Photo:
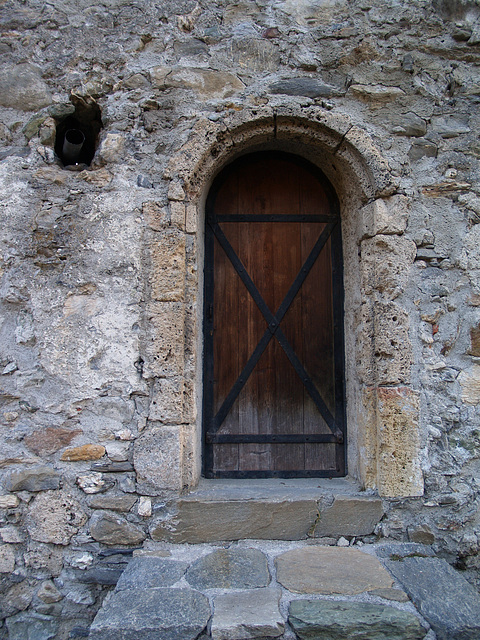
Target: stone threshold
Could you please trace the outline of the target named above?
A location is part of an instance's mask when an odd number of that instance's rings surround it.
[[[309,538],[334,537],[359,537],[371,535],[384,514],[382,500],[375,495],[360,491],[358,485],[346,478],[334,479],[269,479],[247,480],[201,480],[197,488],[177,500],[170,515],[156,525],[151,532],[153,540],[177,543],[200,543],[249,539],[282,540],[301,540]]]

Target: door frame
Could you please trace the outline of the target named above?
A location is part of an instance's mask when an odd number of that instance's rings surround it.
[[[347,475],[345,352],[344,327],[344,298],[341,223],[339,202],[333,187],[320,169],[312,163],[302,157],[282,151],[260,151],[246,154],[235,160],[221,171],[214,180],[207,197],[205,209],[204,315],[203,320],[204,349],[203,364],[202,463],[202,476],[209,478],[314,477],[338,477]],[[331,240],[331,271],[332,277],[335,401],[334,419],[335,423],[336,461],[336,470],[311,470],[213,471],[213,446],[210,442],[209,426],[213,424],[214,415],[213,396],[214,363],[213,356],[213,319],[215,216],[214,209],[216,197],[221,186],[228,176],[238,168],[239,164],[259,154],[277,158],[283,158],[300,166],[314,176],[322,186],[327,196],[331,215],[335,220],[330,236]],[[323,440],[318,435],[318,442]]]

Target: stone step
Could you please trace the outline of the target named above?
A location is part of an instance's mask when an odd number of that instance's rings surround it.
[[[359,640],[472,640],[480,638],[480,595],[461,576],[442,560],[432,557],[430,548],[412,544],[367,545],[344,548],[320,545],[316,542],[242,541],[228,545],[186,545],[150,543],[133,558],[95,618],[90,631],[90,640],[242,640],[277,638],[281,640],[348,640],[353,637]]]
[[[253,481],[203,480],[197,489],[175,503],[174,513],[156,526],[151,533],[153,540],[180,543],[197,543],[249,539],[286,540],[300,540],[312,537],[366,536],[372,533],[384,514],[382,502],[378,497],[367,495],[346,479],[296,479],[292,480],[266,479]]]

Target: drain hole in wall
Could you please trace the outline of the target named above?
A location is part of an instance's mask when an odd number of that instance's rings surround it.
[[[97,147],[99,134],[102,127],[101,110],[93,98],[84,98],[72,95],[71,99],[76,111],[58,123],[56,128],[55,151],[65,167],[71,169],[81,169],[91,164]]]

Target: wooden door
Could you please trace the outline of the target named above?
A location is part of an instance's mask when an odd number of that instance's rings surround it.
[[[224,170],[213,184],[206,206],[204,412],[204,476],[209,477],[296,477],[345,475],[343,299],[340,220],[336,195],[324,176],[316,167],[290,154],[261,152],[242,157]]]

